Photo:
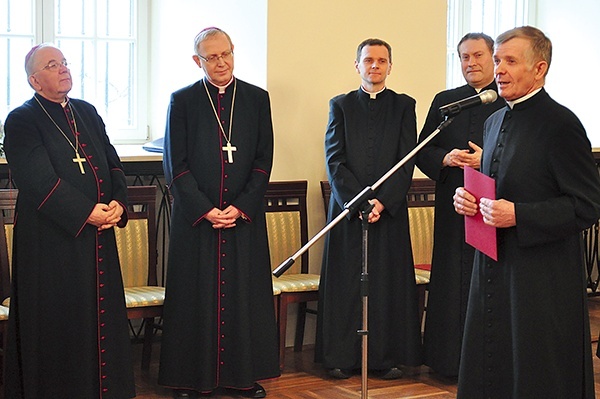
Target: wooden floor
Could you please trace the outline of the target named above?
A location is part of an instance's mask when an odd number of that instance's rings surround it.
[[[284,372],[280,378],[273,380],[261,382],[267,391],[267,397],[273,399],[301,399],[306,398],[317,399],[327,399],[331,398],[340,399],[361,398],[361,375],[356,375],[347,380],[336,380],[328,377],[321,367],[312,362],[314,351],[308,347],[302,352],[295,353],[290,348],[286,354],[286,363]],[[405,376],[399,380],[385,381],[372,377],[368,378],[367,389],[368,397],[375,399],[419,398],[448,399],[456,398],[456,382],[440,378],[430,372],[426,366],[405,371]],[[135,345],[136,365],[136,386],[138,398],[172,398],[172,392],[157,385],[159,343],[156,344],[152,363],[149,372],[140,372],[140,365],[141,345]],[[592,339],[592,348],[595,354],[598,335],[600,331],[600,297],[589,299],[590,320]],[[600,399],[600,359],[594,356],[594,362],[596,397]],[[219,392],[210,397],[224,399],[241,397],[228,392],[223,394]]]

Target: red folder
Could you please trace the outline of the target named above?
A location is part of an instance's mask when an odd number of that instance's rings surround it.
[[[497,249],[496,228],[485,224],[481,213],[477,212],[475,216],[465,216],[465,238],[466,242],[497,262]],[[488,176],[470,167],[464,167],[464,188],[475,197],[477,204],[482,197],[496,200],[495,180]]]

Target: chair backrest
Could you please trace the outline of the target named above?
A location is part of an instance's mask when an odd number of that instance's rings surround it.
[[[11,258],[12,250],[13,226],[16,201],[18,190],[14,189],[0,189],[0,303],[10,295]]]
[[[308,241],[307,212],[307,206],[306,202],[308,181],[304,180],[297,181],[280,181],[270,182],[264,200],[265,212],[272,269],[274,269],[300,249]],[[307,250],[294,263],[287,273],[309,273],[309,258]]]
[[[413,255],[413,260],[416,268],[421,268],[430,269],[432,260],[434,237],[434,216],[435,194],[435,181],[427,178],[414,178],[407,196],[410,232]]]
[[[126,227],[122,229],[116,227],[115,232],[124,283],[124,287],[153,285],[157,285],[156,212],[156,186],[128,186],[128,209],[129,221]],[[10,295],[10,278],[14,213],[15,206],[18,193],[18,189],[0,189],[0,302]]]
[[[433,231],[434,215],[435,193],[435,182],[427,178],[414,178],[407,194],[407,200],[409,219],[410,231],[414,261],[415,265],[427,265],[431,264],[433,245]],[[328,181],[321,181],[320,183],[326,214],[327,214],[331,193],[331,188]]]
[[[156,211],[156,186],[128,186],[128,211],[129,221],[125,228],[116,228],[115,233],[123,280],[124,287],[157,286],[157,263],[158,259],[157,252]]]

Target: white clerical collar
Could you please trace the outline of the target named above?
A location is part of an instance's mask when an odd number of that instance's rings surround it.
[[[476,88],[472,86],[471,87],[479,94],[482,90],[490,85],[493,81],[493,80],[491,81],[487,84],[483,86],[480,88]]]
[[[507,105],[512,109],[513,109],[514,105],[525,101],[532,97],[539,92],[542,88],[542,87],[539,88],[518,99],[510,101],[507,101]]]
[[[376,99],[377,95],[383,92],[386,88],[385,86],[380,90],[376,92],[370,92],[367,90],[361,85],[361,90],[366,93],[369,94],[371,100],[372,99]]]
[[[234,81],[234,78],[232,74],[232,77],[228,83],[226,85],[222,86],[217,85],[212,82],[207,78],[206,80],[213,86],[217,88],[218,88],[218,92],[221,94],[225,93],[226,88]]]

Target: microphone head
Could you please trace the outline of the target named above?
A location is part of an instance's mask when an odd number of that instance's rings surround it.
[[[497,92],[491,89],[489,89],[479,94],[479,96],[482,104],[487,104],[495,102],[497,100],[498,96]]]

